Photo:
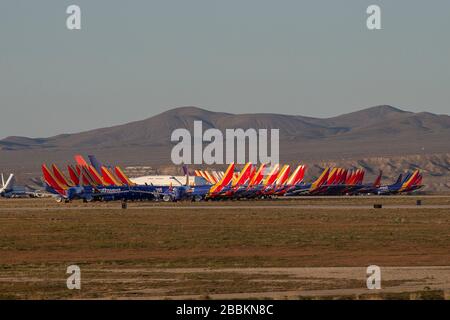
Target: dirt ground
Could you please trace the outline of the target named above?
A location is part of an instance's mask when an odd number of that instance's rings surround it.
[[[25,299],[70,299],[74,298],[105,299],[223,299],[246,298],[271,299],[344,298],[361,299],[394,298],[447,298],[450,290],[450,211],[447,207],[450,203],[450,197],[421,197],[424,206],[415,206],[417,197],[347,198],[312,198],[264,201],[236,201],[194,204],[138,203],[129,204],[128,210],[120,210],[120,203],[84,204],[80,203],[58,204],[48,199],[36,199],[0,200],[0,298]],[[379,265],[382,271],[382,290],[368,290],[366,286],[366,268],[370,265]],[[66,286],[66,268],[74,263],[81,268],[82,290],[68,290]],[[373,203],[383,203],[383,209],[373,209]]]

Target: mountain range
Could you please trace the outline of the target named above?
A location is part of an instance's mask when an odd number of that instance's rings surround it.
[[[39,169],[40,162],[51,162],[66,164],[75,153],[95,153],[99,158],[124,165],[151,165],[156,167],[170,164],[170,153],[174,143],[169,142],[172,131],[179,128],[186,128],[192,132],[194,119],[203,121],[203,129],[216,128],[221,130],[238,128],[273,129],[280,129],[280,161],[287,162],[337,160],[347,160],[371,157],[395,157],[413,155],[450,154],[450,116],[433,114],[428,112],[414,113],[386,105],[381,105],[329,118],[317,118],[293,115],[257,113],[253,114],[234,114],[208,111],[197,107],[186,107],[176,108],[144,120],[72,134],[63,134],[46,138],[8,137],[0,141],[0,168],[20,169],[32,173]]]

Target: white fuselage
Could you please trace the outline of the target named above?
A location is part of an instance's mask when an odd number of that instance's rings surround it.
[[[129,178],[134,184],[142,185],[167,186],[178,186],[186,184],[186,176],[175,176],[156,175],[152,176],[145,176],[133,178]],[[192,176],[193,177],[189,177],[189,185],[196,185],[194,186],[209,184],[204,178],[200,177],[196,177]]]

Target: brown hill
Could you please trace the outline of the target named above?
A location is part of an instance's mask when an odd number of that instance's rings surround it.
[[[35,139],[22,137],[10,137],[0,140],[0,145],[3,149],[12,150],[51,148],[65,149],[78,148],[114,148],[124,146],[146,146],[168,144],[172,131],[178,128],[187,128],[192,130],[194,120],[202,120],[205,128],[217,128],[221,130],[228,128],[279,128],[281,142],[293,140],[300,141],[321,140],[340,141],[347,140],[356,143],[363,141],[397,140],[397,138],[414,137],[421,141],[434,145],[437,141],[433,141],[437,134],[441,139],[450,136],[450,117],[446,115],[437,115],[429,113],[415,113],[403,111],[390,106],[378,106],[331,118],[325,119],[275,114],[234,114],[213,112],[194,107],[184,107],[170,110],[145,120],[73,134],[65,134],[52,137]],[[420,147],[427,145],[423,143]]]
[[[192,130],[194,120],[203,120],[203,130],[210,128],[217,128],[223,131],[228,128],[280,129],[280,160],[284,162],[304,161],[313,163],[326,160],[343,161],[356,160],[371,157],[382,157],[386,158],[413,155],[421,156],[450,153],[450,117],[446,115],[438,115],[424,112],[420,113],[407,112],[390,106],[377,106],[371,108],[326,119],[278,114],[236,114],[213,112],[194,107],[184,107],[170,110],[145,120],[73,134],[65,134],[47,138],[9,137],[0,141],[0,167],[2,171],[8,170],[25,172],[31,174],[39,173],[39,167],[42,162],[54,162],[62,165],[67,163],[75,153],[95,153],[99,158],[123,165],[150,165],[158,167],[170,163],[170,153],[172,146],[170,139],[172,131],[178,128],[186,128]]]

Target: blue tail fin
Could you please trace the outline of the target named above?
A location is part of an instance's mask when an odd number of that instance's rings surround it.
[[[401,184],[403,180],[403,174],[400,174],[397,180],[394,184],[395,185]]]
[[[196,175],[195,172],[193,172],[189,171],[189,169],[187,165],[184,165],[182,166],[184,175],[186,176],[190,175],[188,176],[194,176]]]
[[[407,172],[407,173],[401,182],[402,183],[406,182],[411,176],[413,174],[411,172]]]
[[[100,173],[102,172],[101,170],[102,164],[98,161],[94,155],[88,155],[88,157],[92,165],[96,170],[96,171]]]

